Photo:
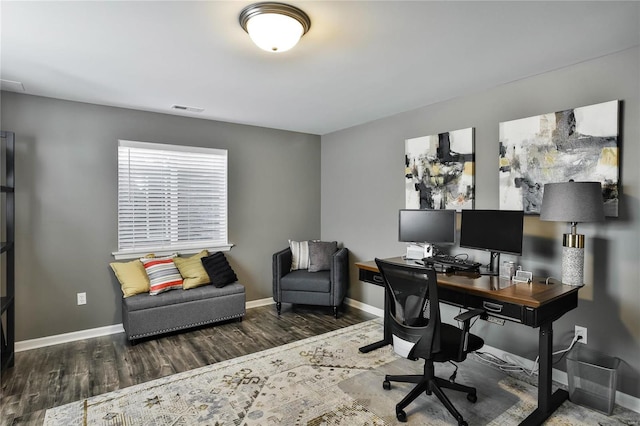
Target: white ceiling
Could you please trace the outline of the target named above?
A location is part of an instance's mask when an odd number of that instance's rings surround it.
[[[474,1],[289,1],[302,9],[311,17],[312,27],[292,51],[274,54],[258,50],[238,23],[238,14],[251,1],[154,1],[16,2],[1,0],[1,26],[0,76],[5,90],[21,91],[11,81],[21,82],[27,94],[297,131],[320,135],[588,60],[640,44],[640,3],[604,1],[496,2]],[[173,103],[204,108],[203,113],[184,113],[169,109]]]

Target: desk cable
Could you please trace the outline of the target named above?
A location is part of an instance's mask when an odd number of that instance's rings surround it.
[[[502,371],[509,372],[523,372],[530,376],[538,373],[538,366],[539,356],[536,357],[533,367],[529,370],[525,365],[516,359],[510,359],[509,355],[505,354],[502,359],[492,354],[486,352],[476,351],[475,354],[480,361],[484,363],[495,367]],[[564,354],[559,359],[551,364],[555,365],[563,359],[567,352],[571,350],[577,341],[583,337],[575,335],[567,349],[560,350],[552,353],[552,355]]]
[[[568,348],[566,349],[554,352],[552,355],[556,355],[561,353],[563,354],[559,359],[552,363],[552,365],[554,365],[561,361],[568,352],[572,349],[576,342],[577,342],[582,339],[582,336],[576,335],[574,335],[574,337]]]
[[[533,369],[529,372],[527,367],[515,359],[509,359],[509,355],[505,354],[503,355],[504,359],[500,358],[495,355],[486,352],[476,351],[475,355],[479,361],[505,372],[521,372],[526,373],[530,376],[537,373],[537,359]]]

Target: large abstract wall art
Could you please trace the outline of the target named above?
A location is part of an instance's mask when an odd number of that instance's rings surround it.
[[[434,135],[405,140],[405,158],[406,208],[411,209],[472,209],[474,201],[474,136],[473,127]]]
[[[576,181],[599,181],[602,185],[606,216],[618,216],[618,183],[619,177],[618,166],[619,162],[618,129],[618,100],[500,123],[499,128],[499,201],[500,209],[511,210],[523,210],[528,214],[540,214],[544,183]]]

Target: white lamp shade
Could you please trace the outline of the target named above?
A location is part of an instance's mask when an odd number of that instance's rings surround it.
[[[267,13],[251,17],[247,23],[247,31],[255,44],[263,50],[271,52],[283,52],[289,50],[297,44],[304,32],[303,27],[299,21],[291,17],[279,14],[271,13]]]

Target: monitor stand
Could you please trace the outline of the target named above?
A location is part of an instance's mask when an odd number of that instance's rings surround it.
[[[480,275],[497,276],[499,275],[500,253],[491,251],[490,254],[490,261],[487,267],[483,266],[479,268]]]

